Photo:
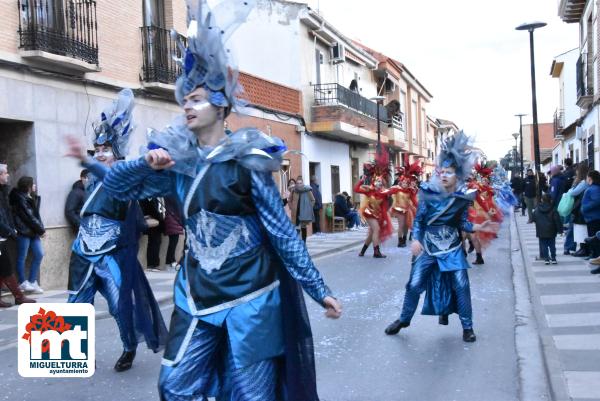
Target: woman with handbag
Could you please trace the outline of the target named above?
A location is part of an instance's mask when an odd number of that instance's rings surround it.
[[[580,163],[577,169],[576,177],[572,188],[564,195],[568,195],[572,197],[574,201],[571,213],[571,221],[573,225],[573,243],[576,245],[567,250],[567,243],[565,246],[565,253],[566,255],[568,250],[570,254],[577,257],[584,257],[588,255],[588,251],[585,239],[587,236],[587,225],[581,212],[581,204],[585,190],[587,189],[589,185],[586,181],[587,175],[589,169],[586,163]],[[579,250],[575,249],[579,243]]]
[[[45,229],[39,212],[40,202],[40,198],[36,193],[36,188],[33,178],[28,176],[23,176],[18,180],[17,187],[12,190],[9,197],[14,217],[16,229],[18,233],[17,242],[17,272],[21,291],[39,294],[43,293],[43,289],[38,285],[38,278],[41,264],[44,254],[41,239],[45,234]],[[25,267],[27,256],[31,249],[32,255],[32,259],[29,274],[27,280],[25,277]]]

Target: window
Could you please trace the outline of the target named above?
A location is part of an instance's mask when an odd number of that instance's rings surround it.
[[[165,28],[165,18],[164,5],[163,0],[144,0],[143,5],[143,10],[144,26],[154,26],[156,27]]]
[[[337,194],[340,192],[340,175],[339,166],[331,165],[331,184],[332,198]]]
[[[413,99],[411,106],[411,132],[413,144],[418,144],[418,113],[417,102]]]

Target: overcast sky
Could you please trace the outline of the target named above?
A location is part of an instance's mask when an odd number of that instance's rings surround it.
[[[514,114],[527,113],[523,123],[531,123],[531,89],[528,33],[514,30],[516,26],[524,22],[541,21],[547,22],[548,26],[536,31],[535,38],[538,110],[539,122],[551,122],[558,103],[558,81],[549,75],[552,61],[555,56],[578,46],[578,24],[565,24],[558,17],[558,0],[552,0],[354,0],[307,0],[310,6],[321,11],[322,15],[348,37],[355,39],[404,63],[434,96],[427,112],[435,117],[453,120],[468,133],[476,136],[478,144],[492,160],[502,156],[515,144],[511,133],[518,132],[519,124]]]

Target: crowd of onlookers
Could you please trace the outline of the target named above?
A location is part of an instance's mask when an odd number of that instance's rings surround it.
[[[522,215],[528,214],[528,223],[536,224],[536,235],[539,239],[540,245],[540,257],[548,263],[556,264],[555,238],[560,234],[565,234],[564,249],[564,255],[570,255],[588,260],[593,267],[591,273],[596,274],[600,273],[600,172],[589,168],[587,161],[574,165],[571,159],[564,159],[564,166],[553,166],[546,176],[540,173],[537,178],[531,169],[527,170],[527,175],[523,180],[518,176],[513,177],[511,184],[515,195],[522,200]]]

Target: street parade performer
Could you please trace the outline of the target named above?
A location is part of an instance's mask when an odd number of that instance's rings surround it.
[[[392,195],[392,200],[391,213],[392,217],[396,218],[398,223],[398,247],[406,247],[407,242],[408,232],[412,230],[413,222],[416,214],[417,206],[417,198],[419,179],[422,173],[422,167],[420,162],[415,162],[406,169],[400,166],[396,168],[396,178],[393,185],[400,187],[399,191]]]
[[[385,333],[389,335],[397,334],[402,328],[408,328],[419,303],[420,294],[428,287],[438,268],[443,277],[447,277],[452,290],[437,291],[440,296],[434,298],[437,314],[444,315],[454,306],[459,315],[463,329],[463,341],[474,342],[476,338],[473,328],[470,289],[467,270],[470,266],[463,252],[460,231],[469,232],[485,232],[497,230],[496,224],[489,221],[478,224],[472,224],[467,220],[468,209],[475,196],[475,191],[469,191],[464,184],[464,180],[470,172],[479,153],[470,145],[471,139],[461,131],[445,140],[438,158],[438,168],[437,173],[430,182],[421,184],[417,213],[413,226],[413,240],[411,244],[412,258],[412,266],[409,280],[406,286],[403,308],[400,317],[385,329]],[[448,305],[451,299],[455,301],[455,305]]]
[[[495,166],[489,166],[493,169],[493,173],[491,176],[491,183],[494,189],[495,197],[494,197],[497,207],[502,211],[503,215],[509,215],[513,211],[515,207],[520,205],[520,200],[515,195],[510,185],[510,181],[508,179],[508,175],[505,169],[500,164],[496,163]]]
[[[388,197],[400,191],[400,187],[394,186],[388,189],[384,187],[389,174],[389,158],[387,150],[382,145],[378,144],[374,163],[366,163],[363,168],[366,174],[357,183],[354,188],[354,193],[359,193],[364,195],[361,200],[360,213],[364,221],[366,221],[369,227],[367,237],[359,256],[363,256],[372,242],[374,250],[373,258],[387,258],[381,252],[380,247],[383,242],[392,235],[393,228],[390,216],[388,212],[389,207]]]
[[[503,213],[498,208],[495,201],[495,191],[491,184],[490,178],[494,170],[486,164],[476,163],[474,167],[475,174],[474,179],[469,181],[468,188],[476,191],[475,200],[470,208],[468,217],[470,222],[474,224],[480,224],[485,221],[490,220],[497,223],[501,223],[503,219]],[[496,233],[492,232],[479,232],[467,235],[472,240],[476,253],[476,258],[473,264],[477,265],[484,264],[483,254],[483,250],[488,247],[492,240],[496,238]]]
[[[68,303],[94,303],[95,292],[99,291],[106,299],[110,313],[116,320],[123,346],[123,352],[113,368],[119,372],[130,369],[135,358],[138,341],[143,336],[148,347],[157,353],[166,343],[167,331],[160,310],[144,272],[137,259],[139,237],[146,228],[138,203],[119,200],[110,194],[101,181],[116,160],[124,157],[127,152],[127,144],[133,130],[132,111],[135,103],[132,90],[126,89],[120,92],[117,100],[102,113],[100,122],[95,126],[94,159],[86,158],[84,147],[74,138],[69,138],[72,150],[66,155],[79,158],[92,174],[86,190],[86,199],[80,213],[81,221],[78,234],[73,244],[69,268]]]
[[[176,98],[185,111],[185,120],[180,119],[163,132],[150,132],[148,152],[138,160],[117,164],[104,178],[104,187],[121,200],[173,195],[182,209],[186,234],[186,246],[181,268],[175,280],[173,313],[159,380],[159,392],[162,400],[205,400],[214,396],[217,400],[318,401],[311,330],[303,297],[298,283],[314,300],[327,309],[326,316],[337,319],[341,314],[341,306],[329,290],[285,212],[272,173],[279,170],[286,147],[282,141],[252,128],[244,128],[227,135],[223,123],[238,100],[237,72],[232,64],[223,43],[246,18],[254,6],[254,1],[223,1],[211,13],[205,0],[199,0],[196,5],[188,4],[189,35],[183,52],[182,73],[176,84]]]

